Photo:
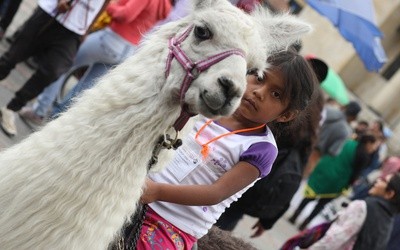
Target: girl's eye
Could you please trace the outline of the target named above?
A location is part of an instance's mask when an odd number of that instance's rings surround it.
[[[277,92],[278,91],[273,91],[272,94],[273,97],[277,99],[280,99],[281,97],[281,93]]]

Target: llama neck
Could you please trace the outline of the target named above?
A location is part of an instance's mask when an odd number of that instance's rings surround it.
[[[59,118],[61,124],[74,124],[74,130],[66,132],[70,138],[74,137],[84,144],[88,141],[97,145],[87,145],[81,147],[92,149],[88,154],[95,155],[110,155],[106,160],[119,161],[120,166],[126,166],[124,175],[128,176],[132,164],[148,164],[140,162],[136,159],[150,159],[153,148],[160,135],[173,124],[180,114],[179,100],[176,96],[179,89],[169,88],[172,84],[165,84],[165,62],[168,52],[166,48],[162,47],[158,49],[154,48],[142,50],[142,53],[151,53],[156,56],[142,58],[140,52],[134,57],[129,59],[108,73],[106,77],[100,80],[96,87],[85,92],[73,107],[69,111]],[[175,81],[177,74],[171,74],[169,81]],[[92,139],[95,134],[101,138],[95,141]],[[131,156],[134,151],[137,157]],[[147,65],[152,65],[151,70]],[[82,118],[77,121],[76,117]]]

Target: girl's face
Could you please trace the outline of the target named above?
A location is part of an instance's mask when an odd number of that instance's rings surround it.
[[[384,198],[389,199],[391,198],[391,194],[392,192],[387,190],[387,187],[389,182],[392,177],[392,175],[389,175],[384,178],[385,179],[379,178],[377,179],[374,184],[369,190],[368,192],[370,195],[383,197]]]
[[[259,80],[257,76],[251,74],[247,76],[247,87],[239,107],[235,112],[235,114],[255,124],[264,124],[275,120],[278,122],[284,122],[289,121],[295,117],[297,113],[292,111],[284,111],[288,108],[289,101],[287,97],[285,101],[281,98],[285,88],[285,84],[282,74],[279,70],[270,70],[264,73],[264,78]]]

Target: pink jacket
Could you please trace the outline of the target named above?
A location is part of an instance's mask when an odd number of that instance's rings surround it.
[[[109,4],[106,9],[112,18],[110,26],[111,29],[125,39],[131,42],[132,44],[137,45],[141,39],[143,34],[150,30],[158,21],[165,19],[171,10],[172,6],[170,0],[119,0]]]
[[[400,171],[400,157],[395,156],[391,156],[393,157],[389,157],[386,161],[384,161],[381,167],[381,178],[385,178],[387,175],[392,174],[393,174]]]

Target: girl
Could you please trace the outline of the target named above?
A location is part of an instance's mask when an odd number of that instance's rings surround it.
[[[275,136],[277,132],[280,132],[276,140],[279,151],[276,159],[268,176],[258,181],[255,185],[248,189],[238,201],[232,203],[219,218],[215,225],[224,230],[233,231],[245,214],[259,219],[252,228],[254,230],[251,237],[260,237],[265,230],[270,230],[273,226],[289,207],[292,198],[301,184],[303,171],[304,171],[308,158],[313,148],[316,144],[321,113],[323,107],[324,99],[321,88],[315,88],[312,100],[305,110],[301,114],[307,118],[302,120],[301,126],[276,132],[273,127],[270,127]]]
[[[162,172],[152,174],[142,197],[142,203],[150,203],[137,245],[137,249],[191,249],[196,240],[206,234],[222,213],[232,202],[237,200],[257,179],[267,176],[277,155],[277,149],[275,141],[270,129],[266,124],[274,126],[292,121],[307,105],[310,100],[317,82],[315,75],[309,64],[295,51],[290,50],[277,53],[269,58],[270,69],[265,72],[264,77],[260,78],[250,71],[248,75],[248,85],[239,108],[229,117],[224,117],[214,121],[201,117],[181,147],[177,150],[175,158]]]

